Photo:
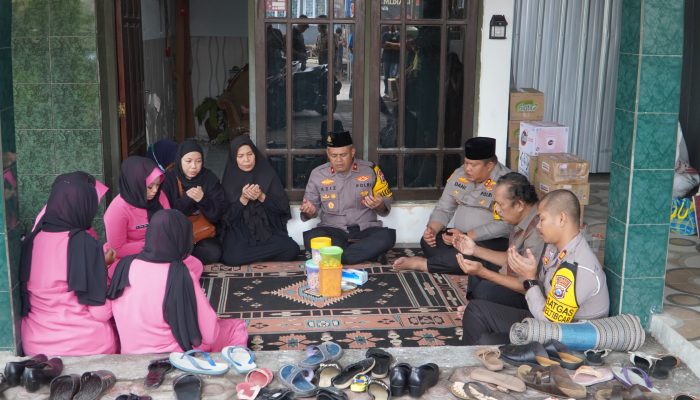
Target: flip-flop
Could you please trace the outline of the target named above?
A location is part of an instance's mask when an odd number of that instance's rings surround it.
[[[274,375],[272,371],[266,368],[256,368],[248,372],[246,376],[245,381],[261,387],[261,388],[265,387],[271,383],[274,379]]]
[[[517,392],[526,392],[526,386],[524,382],[517,377],[492,371],[479,367],[471,371],[470,379],[481,382],[489,383],[510,390]]]
[[[310,397],[315,395],[318,391],[318,387],[311,383],[314,375],[313,370],[307,368],[305,369],[289,364],[284,364],[278,372],[279,378],[283,385],[287,387],[293,391],[297,397]]]
[[[326,363],[336,361],[342,357],[343,349],[337,344],[333,342],[325,342],[317,346],[315,345],[310,345],[306,347],[307,357],[298,363],[301,368],[316,368],[321,363]]]
[[[254,356],[251,350],[245,347],[239,346],[227,346],[223,348],[221,353],[223,358],[240,374],[244,374],[256,368],[256,365],[254,361]]]
[[[595,399],[598,400],[669,400],[671,396],[649,392],[647,388],[639,385],[634,385],[628,388],[620,385],[616,385],[612,388],[606,388],[598,390],[595,394]]]
[[[653,367],[658,358],[642,352],[633,352],[629,352],[630,358],[630,362],[637,368],[647,373],[649,373]]]
[[[500,359],[501,351],[496,347],[480,347],[475,350],[475,355],[480,362],[490,371],[498,371],[504,369],[504,362]]]
[[[318,379],[318,386],[321,388],[328,387],[332,387],[332,379],[340,374],[343,368],[340,364],[333,362],[329,363],[321,363],[317,371]]]
[[[203,382],[199,376],[192,374],[184,374],[174,380],[173,385],[174,390],[177,400],[200,400]]]
[[[504,392],[496,390],[492,390],[485,385],[479,382],[464,382],[458,381],[452,383],[449,388],[451,393],[457,398],[466,400],[483,399],[516,400],[514,399],[516,398]]]
[[[573,381],[584,386],[590,386],[595,384],[609,381],[615,378],[614,377],[612,371],[608,368],[594,368],[590,366],[585,366],[585,365],[578,368],[573,375],[572,378]]]
[[[671,370],[680,365],[680,360],[676,357],[672,355],[659,355],[654,365],[651,370],[652,377],[660,379],[667,379],[669,375]]]
[[[648,374],[641,369],[636,367],[620,367],[617,366],[610,368],[615,378],[628,388],[637,385],[647,388],[650,392],[658,393],[657,389],[653,387],[653,382],[649,379]]]
[[[252,400],[256,399],[259,394],[261,390],[261,387],[250,382],[241,382],[236,385],[236,390],[237,398],[241,400]]]
[[[73,400],[93,400],[98,399],[116,383],[116,377],[112,372],[103,370],[92,372],[85,372],[81,377],[81,385],[80,389],[73,398]]]
[[[213,375],[221,375],[226,373],[229,369],[229,365],[224,363],[218,363],[214,361],[208,353],[200,350],[190,350],[184,353],[178,352],[171,353],[169,357],[170,363],[175,367],[183,371],[196,374]],[[201,353],[203,359],[196,358],[192,355],[196,355]]]
[[[610,353],[610,349],[601,349],[603,350],[595,349],[590,349],[583,352],[586,359],[585,363],[590,366],[599,366],[603,365],[603,359]]]
[[[144,384],[144,388],[155,388],[159,387],[162,383],[167,373],[173,370],[173,366],[167,358],[162,359],[153,360],[149,363],[148,368],[148,373],[145,379]]]
[[[550,358],[558,362],[562,367],[570,370],[574,370],[581,366],[584,362],[584,358],[579,356],[574,353],[564,344],[554,339],[551,339],[543,344]]]
[[[79,390],[80,386],[80,376],[75,374],[68,375],[59,376],[53,379],[50,384],[50,391],[49,400],[71,400]]]

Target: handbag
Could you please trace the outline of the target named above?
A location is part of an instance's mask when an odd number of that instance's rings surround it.
[[[692,198],[674,198],[673,200],[672,211],[670,219],[670,231],[683,235],[694,235],[698,234],[695,203]]]
[[[195,244],[202,240],[215,237],[216,233],[216,227],[203,215],[198,211],[192,215],[186,216],[192,224],[193,239],[193,243]],[[184,196],[184,191],[180,180],[177,177],[178,186],[180,197]]]

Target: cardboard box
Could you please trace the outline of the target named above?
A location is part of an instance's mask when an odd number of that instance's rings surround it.
[[[518,149],[520,145],[520,121],[512,121],[512,120],[508,122],[507,147],[512,148]]]
[[[518,167],[517,171],[522,174],[526,176],[530,182],[534,184],[538,165],[537,158],[539,157],[532,155],[528,154],[521,151],[519,155],[518,162]]]
[[[538,158],[538,180],[546,180],[559,183],[588,183],[589,163],[573,154],[567,153],[553,153],[551,154],[541,154]]]
[[[544,153],[568,153],[568,142],[569,128],[555,122],[542,122],[520,122],[520,147],[521,153],[526,153],[532,155],[538,155]]]
[[[541,198],[548,193],[560,189],[564,189],[569,190],[575,194],[582,206],[583,205],[589,205],[590,183],[584,183],[575,184],[565,183],[558,183],[545,180],[536,180],[535,186],[537,194]]]
[[[513,88],[510,93],[509,114],[509,119],[515,121],[540,121],[543,119],[545,102],[544,97],[544,93],[532,88]]]
[[[518,167],[519,151],[518,149],[513,147],[509,147],[508,149],[506,166],[511,170],[514,171],[518,171]]]

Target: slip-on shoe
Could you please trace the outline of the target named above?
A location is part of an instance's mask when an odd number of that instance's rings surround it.
[[[258,395],[257,400],[290,400],[294,399],[294,391],[287,389],[277,389],[263,388]]]
[[[367,393],[375,400],[391,400],[391,394],[390,387],[386,383],[381,380],[377,379],[370,379],[367,388]]]
[[[417,367],[412,368],[408,383],[409,395],[412,397],[419,398],[431,387],[436,385],[439,379],[439,367],[433,363],[428,363]]]
[[[7,383],[7,381],[3,373],[0,373],[0,393],[1,393],[6,390],[9,386]]]
[[[567,346],[555,339],[551,339],[546,342],[543,345],[549,356],[553,360],[558,362],[564,368],[571,370],[575,370],[585,362],[584,358],[573,353]]]
[[[331,381],[333,386],[340,389],[345,389],[350,386],[355,376],[359,374],[366,374],[374,368],[376,362],[374,358],[367,358],[347,366],[336,376]]]
[[[19,361],[15,361],[6,363],[4,370],[5,378],[9,387],[18,386],[21,382],[21,378],[23,374],[24,370],[26,366],[34,365],[40,363],[45,362],[49,359],[45,356],[47,355],[39,354],[27,359]]]
[[[50,391],[49,400],[71,400],[80,388],[80,376],[76,374],[71,374],[69,375],[65,375],[59,376],[53,379],[50,384]]]
[[[373,378],[381,379],[384,378],[388,375],[390,366],[393,358],[391,354],[381,349],[377,348],[370,348],[366,353],[366,357],[370,358],[374,358],[376,362],[374,367],[371,372],[372,379]]]
[[[325,387],[319,389],[316,399],[319,400],[347,400],[348,398],[346,394],[341,390],[337,388],[333,387]]]
[[[184,374],[176,378],[173,382],[173,388],[177,400],[197,400],[201,399],[201,394],[203,382],[199,376],[194,374]]]
[[[510,364],[515,366],[519,366],[524,364],[534,366],[540,366],[559,365],[558,361],[551,360],[546,350],[542,344],[538,342],[533,342],[523,345],[515,345],[509,344],[498,347],[501,352],[501,359]]]
[[[63,369],[63,361],[59,358],[54,358],[42,363],[26,366],[21,379],[22,384],[27,391],[31,393],[38,390],[42,384],[48,384],[55,378],[60,375]]]
[[[148,369],[148,373],[145,379],[144,384],[144,388],[155,388],[159,387],[162,383],[165,377],[165,375],[174,369],[173,365],[170,363],[169,358],[164,358],[162,359],[152,360],[149,364]]]
[[[405,395],[408,389],[408,382],[412,369],[410,365],[406,363],[400,363],[392,367],[390,371],[390,386],[391,394],[395,397],[399,397]]]

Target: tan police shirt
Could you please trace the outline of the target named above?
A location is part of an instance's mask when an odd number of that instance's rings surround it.
[[[361,230],[371,227],[382,227],[382,222],[377,220],[377,215],[384,216],[389,215],[393,195],[385,178],[379,167],[373,163],[362,160],[356,159],[348,172],[344,173],[337,173],[329,162],[315,168],[310,175],[305,191],[304,198],[310,202],[319,210],[320,226],[334,227],[347,231],[347,226],[357,224]],[[364,206],[361,201],[367,195],[382,195],[386,209],[380,213]],[[301,216],[302,222],[309,219],[302,212]]]
[[[526,256],[526,249],[530,249],[533,255],[536,259],[540,259],[543,254],[545,244],[537,228],[536,227],[539,221],[537,204],[534,204],[523,220],[514,227],[509,237],[509,247],[514,247],[521,256]],[[514,271],[508,269],[508,274],[514,276],[518,276]]]
[[[592,251],[581,232],[569,242],[561,252],[553,245],[548,244],[540,262],[538,279],[543,286],[544,293],[540,287],[531,287],[526,294],[526,299],[530,311],[537,320],[548,320],[544,315],[544,308],[547,295],[550,291],[552,278],[560,262],[578,263],[575,281],[575,290],[576,298],[579,308],[574,316],[574,320],[586,320],[607,317],[609,312],[609,295],[605,273],[596,256]],[[561,261],[559,255],[566,251]]]
[[[454,216],[454,227],[464,233],[474,229],[477,236],[476,241],[502,237],[507,237],[512,227],[504,221],[495,218],[493,209],[494,201],[493,194],[498,178],[511,171],[499,162],[493,170],[489,178],[483,182],[479,183],[469,181],[465,176],[463,167],[457,168],[450,177],[440,198],[429,219],[431,221],[436,221],[446,227]]]

